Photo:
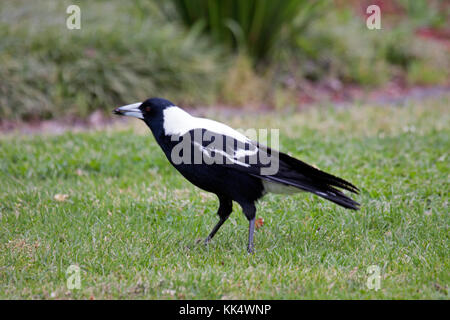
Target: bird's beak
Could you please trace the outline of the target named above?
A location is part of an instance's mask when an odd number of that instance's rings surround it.
[[[139,107],[142,103],[143,102],[137,102],[139,103],[135,103],[127,105],[114,109],[114,114],[120,115],[127,116],[135,117],[140,119],[144,119],[144,117]]]

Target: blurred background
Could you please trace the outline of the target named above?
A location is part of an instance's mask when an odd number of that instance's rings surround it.
[[[337,103],[403,95],[415,88],[437,88],[448,91],[450,66],[450,2],[442,0],[394,0],[390,1],[296,0],[240,0],[105,1],[5,0],[0,2],[0,121],[32,121],[55,118],[84,119],[99,109],[108,115],[113,107],[142,100],[151,96],[166,97],[181,106],[226,107],[276,110],[301,108],[312,103]],[[366,26],[366,9],[372,3],[381,8],[381,30],[369,30]],[[72,3],[81,8],[81,30],[70,30],[66,28],[67,8]]]

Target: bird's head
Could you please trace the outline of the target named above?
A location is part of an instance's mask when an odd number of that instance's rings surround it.
[[[147,122],[151,122],[151,120],[158,117],[162,115],[163,110],[174,105],[173,103],[165,99],[159,98],[150,98],[142,102],[140,102],[131,104],[116,108],[113,112],[118,115],[135,117],[143,120]]]

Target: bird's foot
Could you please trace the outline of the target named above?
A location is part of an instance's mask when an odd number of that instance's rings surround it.
[[[248,246],[247,250],[248,252],[248,254],[254,254],[254,250],[253,246]]]
[[[205,246],[209,244],[211,240],[211,239],[212,238],[208,237],[205,239],[200,238],[196,240],[196,244],[203,243]]]

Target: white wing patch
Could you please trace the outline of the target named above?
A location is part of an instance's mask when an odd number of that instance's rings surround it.
[[[225,150],[220,150],[216,148],[203,146],[202,144],[196,141],[193,142],[196,147],[207,157],[211,157],[211,153],[214,152],[221,155],[233,163],[250,168],[250,164],[238,160],[247,156],[253,156],[257,154],[259,150],[257,146],[248,138],[244,135],[230,127],[222,123],[213,120],[191,116],[190,114],[176,106],[172,106],[163,110],[163,117],[164,115],[163,126],[165,135],[175,135],[182,136],[191,130],[200,129],[205,129],[213,133],[230,137],[250,147],[250,149],[235,148],[233,147],[233,153],[227,153],[227,146],[223,146]]]
[[[226,158],[233,163],[246,167],[250,167],[250,164],[245,163],[238,160],[234,157],[222,150],[215,149],[209,149],[206,147],[195,141],[194,140],[194,145],[200,149],[202,153],[203,153],[208,157],[212,157],[211,153],[214,152],[220,154]]]
[[[237,158],[241,158],[247,156],[251,156],[255,155],[258,151],[258,148],[255,146],[253,150],[249,150],[241,149],[235,150],[234,155]]]

